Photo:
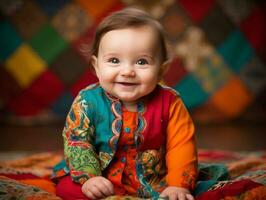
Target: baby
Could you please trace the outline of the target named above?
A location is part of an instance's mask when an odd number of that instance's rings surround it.
[[[100,83],[89,86],[81,91],[74,101],[66,120],[66,124],[63,133],[64,143],[65,161],[55,168],[56,174],[60,177],[57,186],[57,195],[65,199],[101,199],[113,195],[129,195],[144,198],[167,198],[171,200],[194,200],[190,192],[194,188],[197,175],[197,153],[194,138],[194,128],[193,123],[178,93],[171,88],[158,84],[167,67],[168,61],[166,46],[162,26],[158,22],[145,12],[134,8],[128,8],[112,14],[104,19],[98,26],[92,48],[91,61]]]

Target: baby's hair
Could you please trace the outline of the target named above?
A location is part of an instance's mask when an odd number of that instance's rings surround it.
[[[97,56],[98,56],[99,45],[102,37],[108,32],[114,30],[122,29],[130,27],[138,27],[147,25],[152,27],[157,33],[158,36],[161,53],[161,63],[167,62],[168,58],[166,44],[164,36],[164,32],[161,24],[147,13],[144,11],[134,8],[127,8],[113,13],[105,18],[99,25],[96,30],[94,41],[92,45],[91,54]]]

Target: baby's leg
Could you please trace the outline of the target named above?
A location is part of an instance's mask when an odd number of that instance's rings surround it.
[[[78,184],[73,182],[71,179],[70,175],[63,177],[59,182],[56,187],[56,195],[60,197],[65,200],[90,200],[82,193],[81,189],[81,185]]]

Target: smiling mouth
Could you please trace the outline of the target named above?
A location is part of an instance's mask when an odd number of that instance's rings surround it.
[[[115,82],[118,84],[126,86],[134,86],[138,84],[134,83],[122,82],[121,82]]]

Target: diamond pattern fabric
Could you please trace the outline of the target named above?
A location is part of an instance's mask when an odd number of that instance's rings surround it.
[[[209,121],[214,120],[218,121],[238,117],[266,88],[266,17],[265,12],[266,4],[261,1],[237,0],[176,0],[149,1],[131,0],[104,0],[98,1],[76,0],[60,0],[56,1],[38,0],[18,0],[10,1],[2,0],[0,6],[0,115],[7,119],[11,116],[30,119],[34,122],[36,116],[40,117],[48,115],[50,119],[64,118],[74,98],[81,89],[92,83],[98,82],[90,63],[89,53],[96,27],[103,17],[114,11],[130,6],[138,7],[145,10],[161,22],[165,30],[169,45],[169,52],[173,58],[168,70],[163,78],[162,83],[171,86],[178,91],[195,119]]]

